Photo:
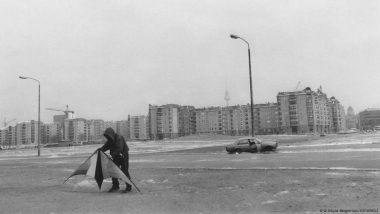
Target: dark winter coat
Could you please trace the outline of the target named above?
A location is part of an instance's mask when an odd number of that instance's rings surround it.
[[[107,142],[99,149],[104,152],[108,150],[110,150],[110,154],[113,158],[117,157],[121,155],[124,157],[128,157],[129,148],[123,136],[121,136],[115,133],[115,131],[111,128],[107,128],[104,133],[104,135],[107,139]]]

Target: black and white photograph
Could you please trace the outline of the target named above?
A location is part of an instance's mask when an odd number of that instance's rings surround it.
[[[380,0],[368,0],[141,0],[0,0],[0,214],[225,214],[234,213],[366,214],[380,214]]]

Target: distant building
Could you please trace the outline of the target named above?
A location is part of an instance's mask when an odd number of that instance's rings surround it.
[[[168,105],[159,106],[149,105],[149,116],[148,114],[149,122],[149,134],[151,139],[155,139],[172,138],[179,136],[179,117],[178,115],[180,106],[175,104],[166,104]]]
[[[360,129],[363,130],[374,130],[376,126],[380,126],[380,109],[374,109],[369,108],[359,113],[359,119]]]
[[[129,135],[129,139],[134,140],[144,140],[149,139],[148,130],[148,118],[145,116],[130,116],[129,114],[128,119]]]
[[[358,118],[354,111],[354,110],[350,105],[347,110],[346,119],[346,128],[349,129],[358,128]]]
[[[10,148],[14,148],[16,147],[17,139],[16,130],[16,126],[10,126],[6,128],[6,139],[4,143],[3,144],[3,145],[7,145],[9,149]]]
[[[116,121],[116,133],[124,137],[124,139],[128,139],[129,137],[129,124],[128,120],[123,120],[121,121]]]
[[[265,104],[260,104],[254,105],[255,112],[256,114],[254,120],[255,126],[255,130],[257,134],[276,134],[280,133],[280,125],[279,108],[277,103],[269,103]]]
[[[53,143],[58,143],[62,138],[62,131],[61,124],[59,123],[45,123],[41,124],[41,142],[42,144]]]
[[[301,91],[287,92],[278,92],[277,98],[280,114],[280,127],[282,132],[290,134],[315,133],[330,133],[330,113],[329,100],[326,94],[322,92],[321,87],[315,92],[308,87]]]
[[[21,122],[17,123],[15,128],[16,132],[16,146],[18,145],[22,145],[37,144],[38,136],[38,124],[36,121],[32,120],[31,121]]]
[[[8,132],[8,128],[6,127],[2,128],[0,128],[0,145],[3,149],[4,147],[9,145],[7,141]]]
[[[178,120],[179,132],[179,136],[185,136],[193,134],[195,134],[196,130],[195,113],[195,108],[192,106],[180,106],[178,109]]]
[[[222,108],[220,107],[211,107],[207,108],[195,109],[195,117],[196,121],[195,123],[196,133],[200,134],[205,133],[222,133],[223,131],[222,116]]]
[[[86,120],[82,118],[78,118],[74,119],[66,119],[64,124],[65,126],[65,135],[64,139],[67,141],[78,142],[88,142],[89,140],[89,138],[88,133],[89,135],[88,125]]]
[[[102,139],[105,129],[105,125],[103,120],[99,119],[93,119],[91,120],[87,120],[88,128],[89,132],[88,133],[89,137],[89,141],[97,141]]]
[[[344,107],[335,97],[331,97],[329,101],[330,113],[330,119],[331,131],[335,133],[346,130],[346,122],[345,111]]]
[[[218,107],[200,108],[194,110],[195,124],[195,130],[197,134],[208,133],[220,134],[239,135],[247,135],[250,131],[250,105],[244,105],[242,106],[238,106]]]
[[[58,132],[62,133],[60,135],[60,139],[57,140],[63,140],[63,139],[65,135],[64,123],[66,119],[69,119],[67,116],[68,115],[54,115],[53,118],[53,123],[58,124],[59,124],[59,127],[60,131]],[[72,119],[71,117],[70,120],[71,119]]]

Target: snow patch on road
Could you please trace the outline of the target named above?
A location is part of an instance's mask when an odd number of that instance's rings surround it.
[[[359,148],[355,149],[351,148],[348,148],[344,149],[330,149],[312,150],[308,150],[290,151],[283,151],[279,150],[278,153],[317,153],[321,152],[326,153],[332,153],[341,152],[339,153],[346,152],[380,152],[380,148]]]
[[[279,192],[275,194],[274,193],[274,197],[280,197],[289,193],[289,191],[283,191]]]
[[[88,180],[84,180],[74,185],[73,189],[75,192],[78,188],[85,187],[91,187],[96,186],[96,183],[93,181]]]
[[[324,173],[327,175],[340,176],[347,176],[351,175],[347,173],[333,172]]]
[[[277,202],[279,201],[273,200],[267,200],[269,201],[265,201],[261,203],[263,205],[268,204],[272,204]]]
[[[358,141],[355,141],[351,142],[335,142],[325,143],[305,144],[289,145],[285,146],[281,146],[281,147],[292,148],[309,147],[313,147],[330,146],[348,145],[350,145],[373,144],[373,142],[371,141],[362,141],[364,142]]]

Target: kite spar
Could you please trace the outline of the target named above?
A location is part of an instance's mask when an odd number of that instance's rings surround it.
[[[124,173],[113,161],[110,157],[100,150],[96,150],[93,154],[72,173],[63,183],[73,176],[78,175],[87,175],[95,178],[100,190],[102,185],[103,180],[110,177],[117,178],[127,183],[131,183],[141,194],[141,192],[131,179],[128,178]]]

